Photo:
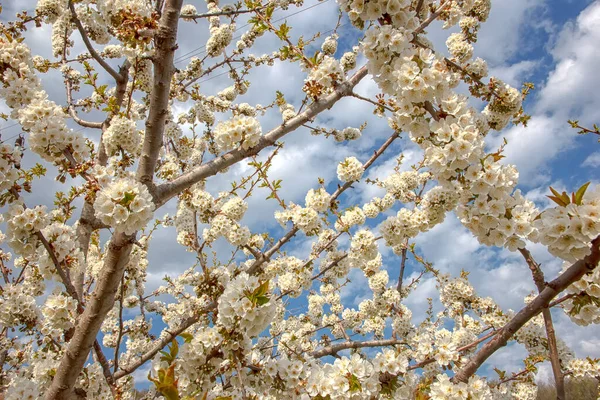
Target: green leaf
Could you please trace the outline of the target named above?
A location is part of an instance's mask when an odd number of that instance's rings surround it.
[[[569,204],[567,203],[566,203],[560,198],[555,196],[551,196],[549,195],[545,197],[547,197],[553,201],[560,206],[565,207]]]
[[[550,186],[551,187],[549,187],[554,196],[546,196],[550,198],[558,204],[566,207],[571,202],[569,197],[566,192],[564,192],[560,193]]]
[[[362,389],[362,387],[358,378],[353,374],[348,378],[349,384],[349,389],[351,393],[356,392],[360,392]]]
[[[180,336],[183,338],[185,343],[190,343],[192,341],[193,337],[193,335],[187,332],[184,332],[179,335]]]
[[[574,196],[573,202],[578,205],[581,205],[585,193],[591,182],[587,182],[578,189]]]

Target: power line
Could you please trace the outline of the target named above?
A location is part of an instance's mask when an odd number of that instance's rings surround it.
[[[240,67],[232,68],[231,70],[223,72],[213,76],[207,78],[196,83],[199,84],[204,83],[211,80],[227,74],[233,70],[238,70],[244,67],[242,66],[238,66]],[[336,28],[332,29],[321,33],[324,35],[334,31],[346,25],[346,23],[340,25]]]
[[[203,45],[184,54],[178,57],[174,62],[175,65],[195,56],[199,56],[207,51],[202,49],[206,48],[206,44]],[[290,14],[277,19],[271,22],[278,22],[294,16],[326,3],[331,0],[325,0],[318,3]],[[234,33],[240,31],[251,24],[248,23],[240,27],[235,30]],[[239,35],[231,39],[232,41],[236,40],[242,37],[244,35]]]

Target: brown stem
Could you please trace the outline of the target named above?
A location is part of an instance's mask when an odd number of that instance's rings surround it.
[[[582,260],[576,262],[554,280],[546,284],[546,286],[538,296],[511,319],[490,342],[486,343],[456,374],[453,379],[456,382],[466,382],[478,369],[485,361],[501,347],[505,346],[510,338],[524,325],[534,317],[540,313],[544,307],[547,307],[551,300],[573,283],[596,268],[600,259],[600,236],[592,241],[591,249],[591,253]]]
[[[158,201],[157,207],[163,204],[176,194],[196,183],[210,176],[216,175],[220,171],[246,158],[257,154],[263,149],[273,145],[281,138],[315,117],[323,111],[330,108],[341,98],[349,95],[354,87],[367,75],[367,70],[365,66],[346,82],[340,85],[336,88],[335,92],[312,104],[307,110],[269,132],[260,139],[258,144],[254,147],[246,150],[240,147],[233,150],[197,167],[173,180],[157,187]]]
[[[334,344],[330,345],[318,350],[312,351],[311,356],[315,358],[320,358],[338,353],[340,351],[348,349],[368,348],[373,347],[381,347],[388,346],[403,345],[407,343],[405,341],[401,341],[394,339],[386,339],[382,340],[358,341],[347,341],[342,343]]]
[[[118,82],[122,79],[121,75],[110,66],[97,52],[93,47],[81,22],[78,17],[72,0],[69,0],[69,7],[75,24],[88,51],[89,51],[92,57]]]
[[[565,394],[564,375],[562,371],[557,347],[555,330],[553,324],[550,308],[546,306],[542,310],[548,343],[551,364],[557,392],[557,400],[565,400]],[[532,254],[525,248],[519,249],[519,251],[524,258],[531,271],[535,285],[540,293],[545,289],[545,278],[539,264],[534,260]]]
[[[399,276],[397,287],[397,290],[400,295],[402,295],[402,289],[403,279],[407,258],[407,249],[406,247],[402,249],[401,254],[401,262]]]

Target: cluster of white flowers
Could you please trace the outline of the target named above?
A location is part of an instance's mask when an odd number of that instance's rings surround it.
[[[286,293],[292,297],[298,297],[302,292],[310,287],[311,282],[311,276],[312,268],[301,260],[295,257],[281,257],[270,262],[265,268],[265,273],[267,277],[274,278],[276,277],[278,286],[282,293]]]
[[[359,139],[361,137],[361,133],[360,129],[351,127],[348,127],[342,130],[335,130],[334,133],[334,137],[337,142],[339,142],[355,140]]]
[[[332,35],[325,38],[325,39],[321,47],[322,52],[326,55],[330,56],[334,55],[337,49],[337,35]]]
[[[357,51],[351,51],[353,52],[348,52],[344,53],[340,60],[340,64],[343,71],[346,73],[355,68],[356,66],[356,61]]]
[[[503,129],[510,121],[512,116],[521,109],[522,99],[522,94],[516,89],[498,79],[495,79],[494,94],[490,102],[485,108],[482,113],[486,118],[487,122],[491,129],[499,130]]]
[[[543,211],[537,220],[533,221],[533,225],[537,230],[537,237],[531,237],[547,246],[550,253],[567,261],[573,262],[584,257],[590,253],[590,242],[600,234],[600,185],[596,185],[592,190],[587,191],[581,200],[580,204],[572,203],[565,206],[558,206]]]
[[[226,201],[221,207],[220,212],[232,220],[236,221],[240,221],[243,217],[248,208],[248,205],[242,198],[235,196]]]
[[[141,134],[137,129],[134,121],[124,117],[116,117],[111,120],[110,125],[103,135],[103,140],[106,150],[109,155],[113,155],[120,150],[126,151],[134,155],[139,155],[141,148]]]
[[[461,33],[454,33],[450,35],[446,42],[448,48],[450,53],[460,64],[464,63],[471,59],[474,49],[472,44],[468,42],[464,33],[460,32]]]
[[[213,112],[200,101],[195,103],[194,109],[195,115],[197,120],[202,123],[206,123],[207,125],[211,126],[215,123],[215,118]]]
[[[39,316],[39,312],[36,305],[35,297],[23,291],[21,285],[16,285],[8,284],[3,286],[3,290],[0,294],[0,321],[4,327],[11,327],[23,325],[31,328],[35,326]]]
[[[76,12],[79,19],[84,27],[89,38],[99,44],[106,44],[110,41],[111,37],[110,33],[108,31],[108,27],[102,15],[95,9],[86,4],[81,4],[76,6]]]
[[[335,224],[335,229],[338,231],[344,231],[348,230],[352,227],[361,225],[365,223],[366,217],[363,211],[359,207],[355,207],[345,211],[338,220]]]
[[[42,309],[42,313],[44,317],[44,321],[41,330],[43,334],[55,339],[59,338],[66,331],[70,329],[74,326],[77,306],[76,300],[66,294],[60,293],[55,293],[48,297]]]
[[[49,222],[49,217],[45,206],[38,206],[34,208],[26,208],[22,205],[17,203],[11,205],[5,215],[5,219],[7,223],[6,237],[9,245],[12,250],[24,257],[29,257],[34,255],[38,244],[38,237],[34,234],[47,226]]]
[[[231,42],[235,28],[235,25],[222,25],[210,30],[211,34],[206,44],[206,50],[208,54],[212,57],[216,57],[220,55]]]
[[[574,296],[564,302],[564,310],[574,323],[584,326],[591,324],[600,324],[600,270],[596,268],[592,271],[586,274],[579,280],[575,282],[566,289],[566,292]],[[563,263],[563,271],[573,265],[569,262]]]
[[[94,203],[95,215],[104,223],[114,228],[122,230],[126,234],[132,234],[138,230],[143,229],[152,217],[154,209],[154,204],[151,196],[146,186],[138,182],[132,178],[116,179],[100,190],[96,195],[96,199]]]
[[[375,373],[373,365],[367,360],[363,358],[358,354],[354,354],[351,358],[344,357],[336,359],[334,363],[321,368],[317,367],[311,373],[307,385],[307,392],[311,397],[320,396],[326,398],[336,399],[357,398],[369,398],[377,394],[379,388],[378,375],[380,374]]]
[[[393,206],[395,202],[395,198],[390,194],[386,194],[383,198],[375,197],[369,202],[364,205],[363,210],[364,214],[369,218],[375,218],[381,213],[389,209]]]
[[[316,189],[318,190],[310,189],[307,193],[305,200],[306,206],[318,212],[323,212],[327,211],[330,205],[331,199],[331,195],[323,188]]]
[[[216,144],[220,151],[228,151],[233,149],[239,145],[246,150],[251,148],[257,145],[262,133],[261,125],[255,117],[236,116],[231,119],[223,122],[218,123],[213,132]]]
[[[590,358],[584,359],[577,359],[575,358],[566,363],[565,369],[570,372],[571,372],[573,377],[577,378],[588,377],[594,377],[594,378],[600,374],[600,363],[596,360]]]
[[[37,383],[29,377],[16,375],[10,382],[7,388],[5,395],[5,400],[32,400],[39,399],[42,394],[40,391]]]
[[[21,151],[18,147],[14,147],[6,143],[0,143],[0,193],[12,187],[15,182],[19,177],[19,173],[16,167],[20,165],[21,157]]]
[[[337,171],[337,175],[339,180],[345,182],[359,181],[364,172],[364,168],[362,163],[355,157],[347,157],[346,159],[338,164]]]
[[[181,17],[185,19],[191,19],[188,17],[192,16],[197,15],[197,10],[195,6],[191,4],[186,4],[182,6],[180,13]]]
[[[399,173],[395,173],[386,178],[383,183],[387,193],[393,196],[397,200],[406,203],[414,201],[416,197],[416,193],[413,192],[418,186],[423,184],[430,176],[426,173],[420,174],[415,171],[407,171]]]
[[[445,400],[449,399],[462,400],[472,399],[491,400],[493,397],[490,389],[487,383],[477,376],[472,376],[467,383],[454,383],[450,381],[450,377],[445,374],[440,374],[436,376],[436,380],[431,386],[430,398],[433,400]],[[523,397],[515,397],[514,398],[520,399]]]
[[[123,13],[128,13],[136,15],[140,17],[150,17],[153,11],[152,5],[143,0],[105,0],[98,3],[97,8],[104,17],[107,23],[116,27],[122,22],[121,15]]]
[[[363,269],[366,275],[369,276],[378,271],[378,266],[368,263],[379,255],[377,244],[375,240],[375,235],[369,230],[363,229],[356,232],[352,237],[349,256],[352,261],[354,267]]]
[[[281,106],[280,107],[280,113],[281,111],[283,121],[286,122],[295,117],[297,114],[294,106],[290,104],[285,104]]]
[[[61,264],[75,270],[84,264],[83,254],[73,239],[75,236],[75,227],[56,222],[42,229],[42,233],[50,245],[54,256]],[[39,266],[39,270],[44,278],[49,279],[56,274],[56,268],[52,257],[45,248],[39,246],[37,255]]]
[[[251,276],[243,272],[226,284],[225,290],[218,300],[218,313],[217,324],[230,332],[235,331],[241,332],[248,337],[256,336],[265,330],[273,317],[275,308],[275,301],[269,297],[273,294],[269,288],[269,282],[260,282],[257,277]],[[266,290],[260,290],[266,287]]]
[[[0,81],[2,85],[0,89],[0,95],[12,110],[11,117],[18,120],[24,130],[29,132],[29,142],[31,150],[38,154],[44,159],[51,162],[60,162],[64,160],[64,152],[69,150],[77,161],[82,161],[89,156],[89,150],[82,135],[74,132],[68,128],[65,121],[66,115],[56,103],[47,99],[47,94],[41,87],[39,79],[33,72],[33,64],[29,48],[24,44],[15,40],[11,41],[0,39],[0,48],[1,60],[4,65]]]
[[[192,211],[195,210],[197,215],[205,222],[210,222],[209,228],[205,228],[203,232],[203,239],[211,243],[220,237],[225,237],[228,242],[235,246],[245,246],[251,241],[251,233],[248,227],[240,225],[238,222],[242,219],[248,207],[247,203],[242,199],[236,196],[232,197],[226,201],[221,200],[218,204],[213,204],[214,201],[209,194],[201,190],[196,190],[191,200],[191,210],[187,206],[183,210],[181,204],[176,221],[176,224],[180,233],[181,239],[180,243],[186,242],[194,231],[195,216]],[[212,217],[215,213],[219,213],[213,218]]]
[[[303,90],[315,98],[319,98],[332,92],[337,84],[341,83],[345,76],[344,72],[338,60],[329,56],[325,56],[315,68],[311,69],[305,81],[305,84]],[[317,85],[316,89],[311,85]]]

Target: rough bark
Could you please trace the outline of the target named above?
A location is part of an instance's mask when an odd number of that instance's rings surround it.
[[[143,183],[150,186],[153,180],[154,173],[160,150],[163,144],[163,136],[165,123],[168,112],[168,106],[172,76],[175,70],[173,62],[176,45],[179,16],[183,0],[169,0],[165,4],[157,33],[154,37],[156,50],[153,58],[154,72],[153,88],[150,97],[149,115],[147,119],[142,152],[137,173],[138,179]]]
[[[73,336],[66,349],[51,385],[45,396],[46,400],[70,399],[74,397],[73,387],[88,357],[96,338],[98,332],[107,314],[113,306],[115,295],[123,273],[126,266],[135,236],[125,235],[117,230],[110,241],[103,266],[95,288],[82,315],[78,319]]]

